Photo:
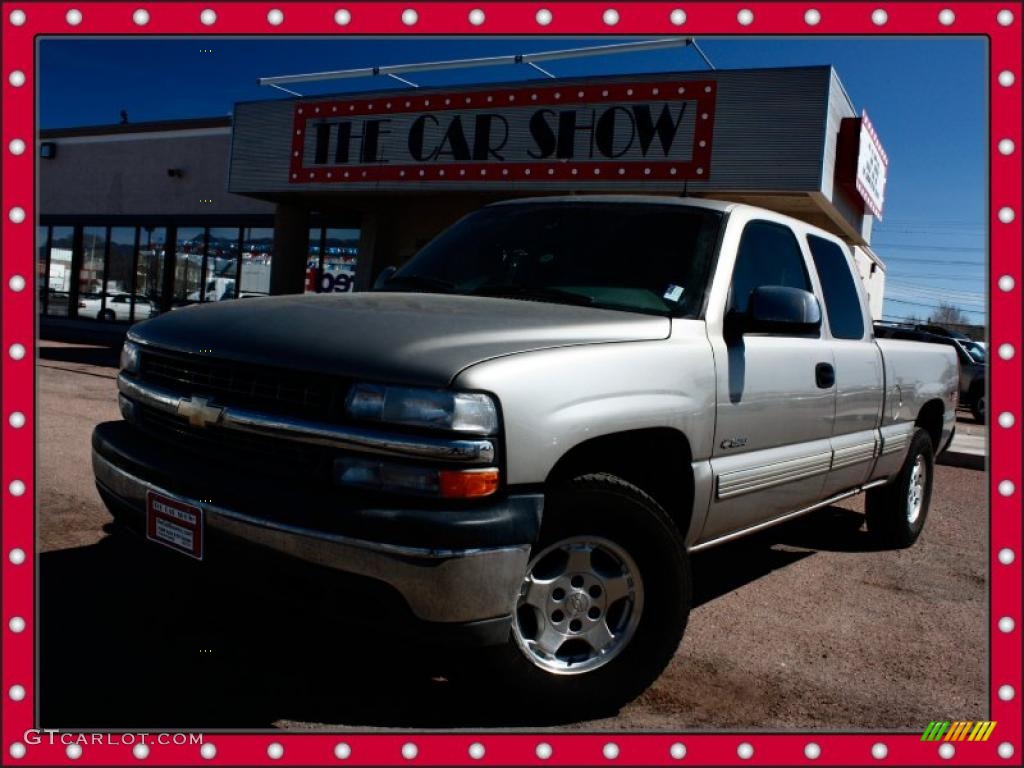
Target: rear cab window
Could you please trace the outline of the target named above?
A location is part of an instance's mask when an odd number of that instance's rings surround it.
[[[830,240],[812,235],[808,235],[807,240],[815,267],[820,281],[829,324],[833,338],[840,339],[863,339],[865,330],[865,326],[861,301],[844,249]]]

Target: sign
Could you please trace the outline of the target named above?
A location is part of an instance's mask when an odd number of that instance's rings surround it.
[[[202,561],[204,554],[204,517],[202,508],[147,490],[146,499],[146,538]]]
[[[334,273],[326,271],[322,273],[316,268],[308,268],[306,275],[305,291],[319,293],[350,292],[354,291],[355,276],[352,272],[341,271]]]
[[[861,118],[847,118],[842,121],[840,131],[840,155],[844,156],[837,164],[837,171],[841,181],[855,188],[868,210],[878,219],[882,219],[888,160],[880,141],[866,112],[862,112]]]
[[[556,180],[587,181],[709,179],[717,82],[704,80],[663,80],[652,83],[625,82],[579,85],[568,84],[423,94],[394,93],[367,97],[295,102],[289,183],[337,185],[380,181],[401,182],[548,182]]]

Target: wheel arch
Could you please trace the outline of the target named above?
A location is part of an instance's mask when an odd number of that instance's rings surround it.
[[[676,429],[659,427],[632,430],[599,436],[575,445],[560,457],[546,478],[545,488],[549,490],[574,477],[584,474],[603,472],[617,476],[635,485],[655,499],[673,521],[682,537],[686,537],[692,520],[694,509],[694,478],[692,464],[693,458],[690,443],[685,434]]]
[[[941,444],[945,408],[942,400],[934,399],[925,403],[921,408],[915,420],[915,426],[924,429],[931,439],[934,452],[938,454]]]

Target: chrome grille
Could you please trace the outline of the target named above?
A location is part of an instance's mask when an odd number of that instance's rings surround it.
[[[240,433],[215,427],[200,429],[192,428],[186,419],[138,404],[135,410],[137,426],[158,438],[172,442],[175,448],[193,453],[210,462],[211,466],[221,466],[274,475],[328,478],[330,466],[329,450],[320,447],[302,443]]]
[[[198,395],[213,399],[217,404],[248,408],[266,413],[321,420],[333,420],[339,416],[340,401],[348,383],[316,375],[192,355],[181,355],[143,348],[140,363],[140,379],[191,397]]]

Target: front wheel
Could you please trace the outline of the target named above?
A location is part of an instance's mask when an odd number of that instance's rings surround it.
[[[925,430],[917,428],[913,434],[905,462],[894,479],[885,485],[868,491],[865,505],[868,530],[882,545],[892,548],[905,548],[911,546],[920,535],[929,509],[934,469],[934,451],[930,437]]]
[[[500,671],[513,696],[519,694],[532,711],[575,719],[610,712],[635,698],[659,676],[678,648],[687,622],[691,587],[689,564],[681,534],[655,500],[635,486],[610,474],[581,475],[552,496],[545,510],[540,540],[534,547],[518,600],[511,638],[498,652]]]
[[[980,424],[986,424],[986,412],[987,406],[985,394],[983,392],[976,396],[971,407],[972,415],[975,421]]]

